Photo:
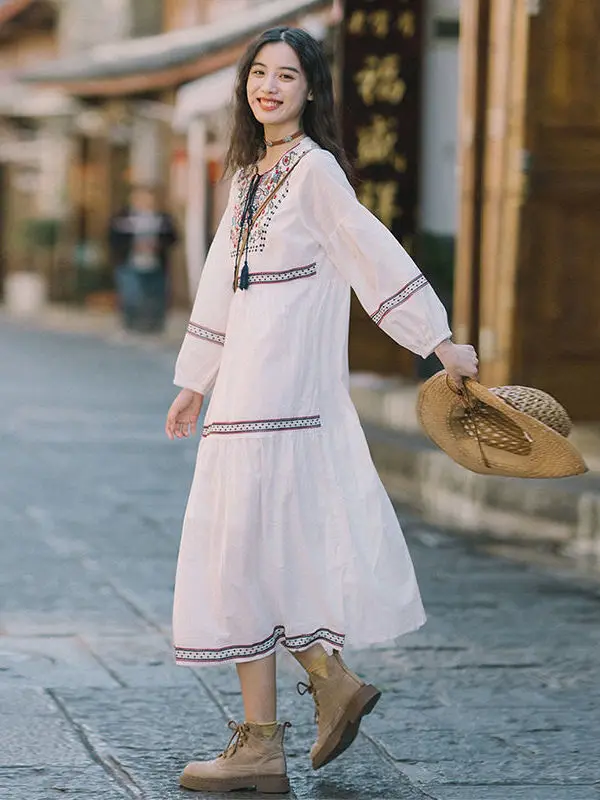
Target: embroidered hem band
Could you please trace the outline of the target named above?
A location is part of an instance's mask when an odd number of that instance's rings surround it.
[[[267,656],[273,652],[279,643],[291,651],[304,649],[319,641],[324,641],[338,648],[343,648],[346,636],[326,628],[321,628],[311,633],[297,636],[287,636],[284,627],[280,625],[275,627],[271,635],[262,641],[247,645],[231,646],[213,649],[184,648],[175,646],[174,650],[176,662],[180,664],[201,663],[219,663],[237,659],[248,659]]]

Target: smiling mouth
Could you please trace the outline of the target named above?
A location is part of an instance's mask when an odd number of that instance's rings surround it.
[[[258,100],[259,104],[263,110],[267,110],[268,111],[277,109],[281,105],[281,101],[272,100],[264,98],[259,98]]]

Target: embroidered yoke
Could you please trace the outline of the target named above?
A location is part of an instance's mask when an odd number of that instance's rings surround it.
[[[252,226],[247,248],[249,272],[248,289],[233,291],[232,282],[242,211],[253,169],[238,173],[233,180],[228,205],[205,263],[188,330],[176,363],[175,384],[206,394],[212,390],[187,508],[178,562],[173,619],[176,661],[182,664],[209,664],[265,657],[281,644],[292,650],[304,649],[319,641],[331,650],[389,640],[422,625],[425,617],[413,568],[394,510],[377,475],[349,392],[347,346],[351,286],[375,323],[401,345],[424,357],[451,334],[444,308],[422,273],[388,230],[361,204],[333,156],[305,137],[259,182],[254,206],[258,209],[286,172],[292,171]]]

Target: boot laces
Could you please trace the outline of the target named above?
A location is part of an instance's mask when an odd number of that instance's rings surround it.
[[[228,744],[224,751],[219,756],[219,758],[225,758],[233,756],[238,749],[239,748],[243,747],[248,738],[249,726],[245,723],[239,724],[233,720],[228,721],[228,728],[233,732]]]
[[[317,692],[315,687],[311,679],[308,684],[301,681],[297,683],[297,692],[302,696],[307,693],[312,696],[313,700],[315,704],[315,714],[314,719],[315,723],[318,723],[319,715],[319,706],[317,696]]]

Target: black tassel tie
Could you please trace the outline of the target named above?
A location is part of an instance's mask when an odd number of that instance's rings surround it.
[[[245,262],[240,275],[239,282],[239,286],[240,290],[247,290],[249,286],[249,268],[246,256]]]
[[[246,290],[249,288],[250,278],[248,259],[248,250],[253,219],[253,204],[261,177],[258,173],[251,180],[243,210],[238,241],[236,251],[236,266],[239,262],[239,252],[244,230],[244,226],[247,225],[248,230],[243,252],[244,264],[237,282],[237,288],[234,284],[234,289]]]

